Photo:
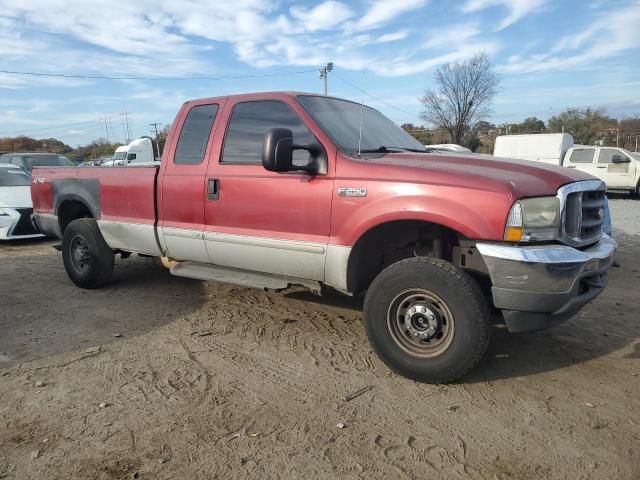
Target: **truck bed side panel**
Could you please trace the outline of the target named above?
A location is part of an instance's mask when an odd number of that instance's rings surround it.
[[[60,211],[66,202],[81,202],[89,209],[96,220],[106,241],[111,248],[155,255],[159,255],[160,251],[156,238],[155,226],[156,222],[156,207],[155,188],[157,167],[134,167],[36,168],[33,173],[32,194],[35,215],[47,214],[57,216],[60,223]]]

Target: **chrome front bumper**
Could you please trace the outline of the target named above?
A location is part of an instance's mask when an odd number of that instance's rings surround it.
[[[602,238],[599,242],[584,250],[562,245],[520,246],[479,242],[476,246],[482,256],[491,277],[493,301],[495,307],[501,310],[510,331],[515,332],[535,330],[549,327],[566,320],[577,313],[583,306],[603,291],[607,282],[607,271],[613,262],[617,243],[604,233]]]

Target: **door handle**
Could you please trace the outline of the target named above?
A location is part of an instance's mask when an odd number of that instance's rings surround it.
[[[207,196],[208,200],[218,200],[219,196],[219,183],[220,185],[219,179],[208,179],[207,190]]]
[[[574,168],[575,170],[576,166],[567,166],[567,168]]]
[[[605,169],[609,167],[605,166],[597,166],[597,168],[601,169]]]

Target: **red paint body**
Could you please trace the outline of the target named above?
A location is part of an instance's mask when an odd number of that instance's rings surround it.
[[[35,213],[54,213],[52,181],[56,179],[95,178],[99,179],[101,219],[141,224],[154,224],[156,220],[154,205],[157,199],[158,225],[171,227],[351,246],[369,229],[385,222],[404,219],[429,221],[446,226],[471,239],[502,240],[507,214],[514,201],[521,197],[555,195],[559,187],[570,182],[593,178],[583,173],[545,164],[521,161],[515,163],[481,157],[412,153],[393,153],[370,159],[353,158],[340,151],[297,102],[295,93],[262,93],[196,100],[184,104],[176,117],[167,140],[155,191],[156,167],[66,168],[36,168],[33,174],[32,198]],[[261,165],[226,165],[219,162],[227,124],[234,105],[239,102],[268,99],[284,101],[293,109],[324,146],[329,162],[327,175],[312,176],[302,173],[279,174],[265,170]],[[219,109],[210,136],[204,161],[198,165],[175,165],[173,161],[177,140],[187,113],[192,106],[218,103]],[[367,197],[340,197],[335,193],[339,187],[367,188]],[[219,200],[208,201],[206,187],[209,178],[220,179]]]

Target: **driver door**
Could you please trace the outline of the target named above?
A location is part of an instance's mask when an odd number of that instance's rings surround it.
[[[275,99],[273,95],[262,100],[228,102],[223,117],[228,118],[227,129],[219,128],[220,136],[214,143],[218,149],[212,156],[207,175],[208,186],[205,201],[205,225],[204,238],[212,264],[318,281],[324,280],[324,266],[330,230],[334,151],[332,156],[328,145],[324,145],[330,163],[328,175],[311,175],[301,172],[276,173],[265,170],[260,162],[265,134],[272,128],[282,127],[291,129],[295,143],[305,144],[318,141],[303,119],[299,106],[289,99]],[[309,159],[307,151],[295,151],[294,164],[306,165]]]

